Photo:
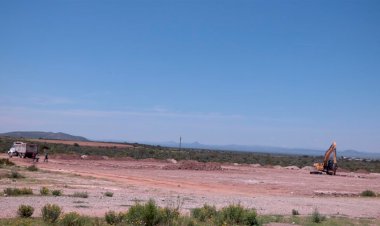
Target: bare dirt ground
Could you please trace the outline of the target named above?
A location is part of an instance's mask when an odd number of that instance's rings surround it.
[[[0,213],[0,217],[12,217],[16,215],[16,210],[20,204],[27,204],[32,205],[39,209],[47,203],[54,203],[62,206],[65,212],[74,211],[89,215],[102,216],[107,210],[124,211],[137,201],[146,201],[151,197],[161,206],[176,205],[180,201],[183,213],[188,213],[190,209],[202,206],[206,203],[220,208],[230,204],[235,204],[239,203],[246,207],[256,208],[259,214],[291,215],[292,208],[298,210],[301,215],[311,214],[316,207],[321,214],[338,216],[380,218],[380,198],[368,198],[358,197],[359,193],[367,189],[380,193],[380,174],[342,173],[338,171],[337,176],[319,175],[311,175],[308,170],[276,168],[266,168],[249,165],[225,164],[205,170],[181,169],[178,165],[185,165],[180,162],[170,161],[122,159],[124,160],[103,159],[97,160],[68,159],[58,158],[50,159],[48,163],[40,162],[36,164],[40,170],[36,172],[22,171],[26,178],[14,180],[6,178],[0,180],[0,191],[8,187],[32,187],[35,194],[39,194],[39,190],[43,185],[53,189],[62,189],[65,196],[57,197],[36,195],[23,197],[0,197],[0,206],[4,207]],[[13,157],[12,161],[21,166],[28,166],[32,164],[32,160]],[[89,198],[76,198],[69,196],[77,191],[82,192],[86,190],[89,194]],[[114,193],[114,197],[106,197],[102,194],[108,190]],[[7,155],[0,155],[4,159]]]

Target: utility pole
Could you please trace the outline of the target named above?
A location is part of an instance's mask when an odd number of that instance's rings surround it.
[[[181,143],[182,139],[180,135],[179,149],[180,152],[181,150]]]

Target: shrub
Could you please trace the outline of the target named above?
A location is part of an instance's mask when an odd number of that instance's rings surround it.
[[[55,223],[58,219],[62,212],[61,207],[57,206],[59,205],[51,204],[46,204],[42,209],[41,211],[43,220],[46,222],[51,223]]]
[[[50,194],[50,190],[46,187],[42,187],[40,190],[40,194],[46,196]]]
[[[317,209],[314,209],[314,210],[311,217],[311,221],[315,223],[320,223],[325,220],[325,217],[320,214]]]
[[[376,197],[376,193],[371,190],[364,190],[366,191],[361,192],[361,196],[366,197]]]
[[[105,218],[106,222],[111,225],[116,225],[122,223],[124,219],[124,215],[121,211],[118,215],[115,211],[108,211],[107,213],[106,211]]]
[[[108,191],[103,194],[107,197],[113,197],[113,194],[115,193],[111,192]]]
[[[298,215],[299,215],[299,214],[298,210],[292,209],[292,214],[293,216]]]
[[[130,207],[126,215],[127,220],[129,224],[136,225],[140,225],[151,226],[159,224],[162,220],[161,210],[156,204],[154,200],[150,199],[148,202],[143,205],[142,205],[138,203]]]
[[[17,211],[18,216],[23,218],[27,218],[31,217],[34,211],[34,208],[32,206],[28,205],[20,205],[18,209],[18,213]]]
[[[160,209],[160,213],[162,221],[165,225],[173,225],[174,221],[178,219],[180,214],[178,209],[166,207],[162,209]]]
[[[257,214],[255,210],[251,209],[252,210],[246,210],[244,216],[243,221],[244,225],[253,226],[260,225],[260,224],[257,218]]]
[[[8,188],[4,189],[4,194],[6,194],[7,196],[11,196],[28,195],[32,195],[33,193],[32,189],[30,188],[20,188],[22,189],[16,188]]]
[[[72,197],[87,198],[88,198],[88,193],[86,192],[75,192],[72,196]]]
[[[223,208],[220,212],[220,216],[223,222],[225,222],[230,225],[235,224],[239,224],[243,222],[244,220],[244,209],[240,204],[236,205],[233,204]]]
[[[79,226],[90,225],[89,219],[78,214],[79,213],[73,212],[71,212],[64,215],[60,222],[62,226]]]
[[[53,190],[52,193],[53,196],[61,196],[62,195],[62,191],[60,190]]]
[[[215,223],[218,225],[245,225],[254,226],[261,225],[258,220],[257,218],[257,214],[255,209],[247,209],[242,206],[239,204],[237,205],[233,204],[223,208],[223,209],[217,212],[216,219],[214,219]]]
[[[195,208],[191,210],[191,216],[202,222],[205,222],[211,219],[216,216],[217,212],[216,207],[214,206],[212,206],[205,204],[204,205],[202,208]]]
[[[9,174],[9,178],[17,179],[22,178],[26,178],[24,176],[17,171],[16,170],[12,170],[10,176]]]
[[[11,166],[15,165],[13,162],[8,159],[4,158],[1,158],[0,161],[0,165],[5,166]]]
[[[32,165],[26,168],[28,171],[38,171],[38,168],[34,165]]]

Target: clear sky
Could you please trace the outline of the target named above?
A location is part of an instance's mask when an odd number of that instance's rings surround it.
[[[181,135],[184,142],[199,142],[207,144],[245,144],[326,149],[336,139],[339,149],[355,149],[363,151],[380,152],[380,0],[332,1],[291,0],[231,1],[188,0],[84,1],[69,0],[53,1],[5,1],[0,1],[0,132],[31,130],[61,132],[84,136],[91,139],[113,139],[129,141],[178,141]]]

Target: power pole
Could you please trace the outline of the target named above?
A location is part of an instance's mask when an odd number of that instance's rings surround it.
[[[181,150],[181,143],[182,139],[180,135],[179,149],[180,152]]]

